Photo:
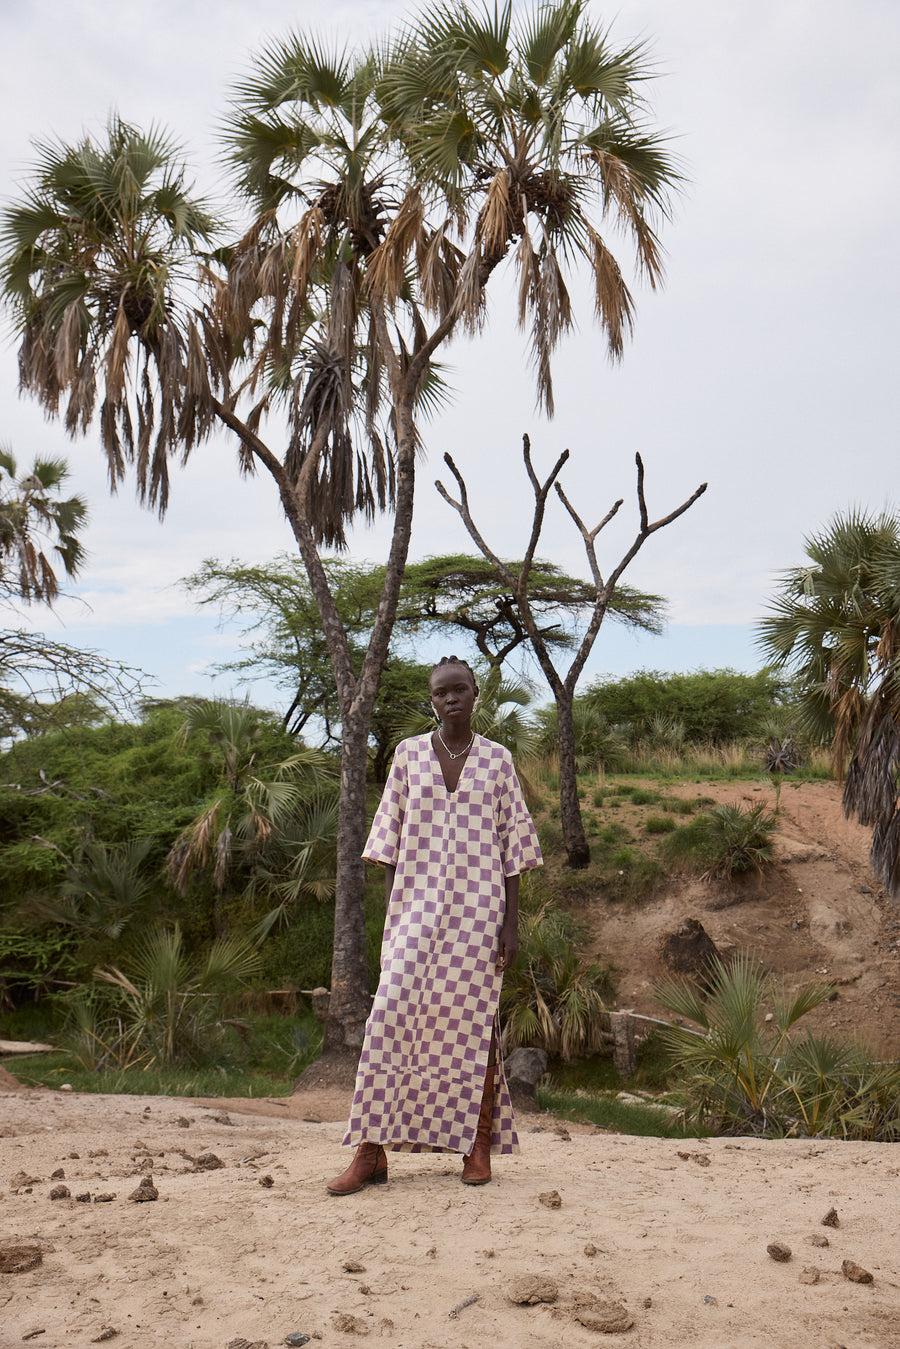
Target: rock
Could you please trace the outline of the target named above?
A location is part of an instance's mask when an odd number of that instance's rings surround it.
[[[4,1246],[0,1245],[0,1273],[25,1273],[37,1268],[42,1262],[42,1253],[40,1247],[33,1245],[14,1245]]]
[[[574,1319],[587,1329],[602,1333],[613,1334],[622,1333],[632,1328],[634,1324],[634,1320],[623,1305],[615,1302],[598,1302],[589,1309],[578,1309],[573,1312]]]
[[[141,1181],[137,1188],[128,1197],[130,1201],[137,1202],[151,1202],[158,1199],[158,1192],[150,1176],[145,1176]]]
[[[94,1196],[93,1202],[96,1204],[113,1202],[116,1197],[116,1193],[101,1193]]]
[[[66,1083],[60,1085],[58,1089],[61,1092],[66,1093],[70,1093],[74,1090],[71,1084]]]
[[[504,1071],[508,1088],[514,1104],[526,1109],[535,1109],[537,1105],[535,1091],[537,1085],[547,1071],[548,1057],[544,1049],[534,1048],[516,1048],[504,1062]]]
[[[101,1330],[99,1334],[91,1340],[91,1343],[99,1343],[111,1340],[116,1337],[119,1333],[117,1329],[111,1326],[107,1326]]]
[[[183,1128],[191,1128],[191,1121],[187,1117],[181,1116],[176,1121],[176,1127]]]
[[[837,1229],[840,1225],[838,1214],[833,1206],[821,1220],[821,1224],[827,1226]]]
[[[680,1159],[686,1161],[690,1160],[701,1166],[706,1167],[711,1165],[710,1157],[706,1154],[685,1152],[680,1150],[677,1155]]]
[[[75,1195],[74,1197],[76,1202],[83,1203],[91,1203],[91,1196],[90,1192],[83,1192],[85,1193]]]
[[[224,1113],[214,1114],[208,1117],[209,1121],[217,1123],[221,1125],[233,1127],[233,1123],[228,1114],[223,1112]]]
[[[656,943],[657,956],[661,964],[672,973],[696,979],[702,984],[707,983],[711,964],[719,955],[718,949],[697,918],[687,918],[680,923],[678,927],[668,933],[661,934]]]
[[[25,1089],[21,1083],[0,1064],[0,1091],[7,1092],[17,1092]]]
[[[850,1281],[861,1284],[871,1284],[874,1282],[873,1275],[854,1261],[849,1259],[843,1260],[841,1268],[843,1276]]]
[[[587,1243],[584,1248],[584,1255],[591,1258],[598,1254],[598,1249],[593,1243]]]
[[[242,1337],[238,1337],[227,1343],[224,1349],[269,1349],[268,1342],[264,1341],[257,1341],[251,1342]]]
[[[369,1325],[362,1319],[347,1313],[336,1313],[332,1319],[332,1328],[340,1333],[366,1335],[370,1333]]]
[[[23,1171],[19,1171],[11,1178],[10,1189],[12,1192],[36,1185],[41,1183],[41,1178],[30,1175]]]
[[[292,1332],[285,1336],[284,1343],[297,1349],[307,1344],[311,1337],[301,1332]]]
[[[265,1188],[272,1188],[274,1185],[274,1178],[269,1174],[260,1177],[258,1183]]]
[[[515,1279],[507,1290],[507,1298],[516,1305],[534,1305],[540,1303],[551,1303],[556,1302],[558,1295],[558,1286],[554,1279],[547,1276],[538,1274],[524,1274]]]
[[[100,1148],[95,1150],[90,1150],[88,1153],[88,1157],[92,1159],[100,1157],[105,1157],[109,1155],[108,1151],[104,1148]]]
[[[203,1153],[194,1160],[194,1170],[198,1172],[223,1168],[225,1164],[219,1157],[212,1153]]]
[[[823,1234],[814,1233],[804,1238],[805,1243],[818,1248],[827,1248],[830,1244],[829,1239]]]
[[[767,1252],[772,1259],[778,1262],[786,1262],[790,1260],[792,1254],[791,1250],[785,1243],[779,1242],[775,1242],[767,1245]]]
[[[50,1178],[53,1180],[65,1180],[65,1174],[64,1169],[60,1167],[53,1171]]]
[[[357,1273],[366,1272],[366,1268],[363,1264],[355,1260],[349,1259],[344,1262],[342,1267],[344,1272],[353,1273]]]
[[[72,1196],[68,1187],[64,1185],[57,1185],[52,1188],[49,1193],[50,1200],[58,1200],[67,1199]]]
[[[558,1191],[552,1190],[553,1191],[543,1192],[539,1195],[539,1201],[543,1206],[554,1209],[559,1209],[562,1205],[562,1200]]]
[[[804,1267],[799,1276],[799,1283],[807,1285],[816,1285],[820,1280],[820,1271],[815,1267]]]

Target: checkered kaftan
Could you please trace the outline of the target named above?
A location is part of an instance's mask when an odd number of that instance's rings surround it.
[[[455,792],[448,792],[430,734],[400,742],[363,855],[367,860],[397,867],[384,930],[380,983],[367,1024],[345,1144],[373,1141],[400,1151],[450,1150],[469,1154],[474,1144],[502,978],[496,969],[499,932],[505,913],[505,878],[542,864],[539,846],[508,749],[476,734]],[[497,1063],[491,1152],[507,1153],[519,1150],[511,1104],[502,1066]]]

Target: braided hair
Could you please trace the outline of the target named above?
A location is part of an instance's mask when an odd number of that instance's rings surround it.
[[[474,672],[465,660],[460,659],[455,655],[444,656],[432,667],[431,674],[433,675],[435,671],[443,669],[449,666],[456,666],[464,668],[468,671],[471,678],[477,695],[478,689],[477,679]]]

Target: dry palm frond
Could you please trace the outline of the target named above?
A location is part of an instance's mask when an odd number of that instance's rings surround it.
[[[486,254],[491,255],[502,255],[509,240],[511,224],[510,191],[510,177],[509,172],[505,166],[497,170],[488,185],[485,203],[482,207],[476,229],[481,234]]]
[[[540,268],[540,258],[534,250],[532,241],[526,225],[524,225],[516,254],[516,260],[519,277],[518,302],[518,320],[520,328],[525,326],[529,305],[533,303],[533,297],[539,284]]]
[[[900,777],[900,707],[895,694],[883,684],[872,697],[859,727],[844,786],[843,806],[846,816],[855,815],[861,825],[885,827],[895,813]]]
[[[291,284],[300,299],[305,300],[313,270],[320,265],[323,256],[324,218],[321,209],[314,205],[301,218],[290,233],[291,259]]]
[[[423,244],[424,205],[420,193],[414,187],[404,197],[383,239],[371,255],[368,272],[368,285],[372,293],[379,296],[390,306],[394,305],[400,297],[404,286],[408,259],[414,250],[420,249]]]
[[[602,185],[605,206],[614,205],[620,221],[630,232],[635,244],[639,267],[653,290],[662,281],[664,272],[659,238],[646,219],[643,207],[644,186],[638,174],[617,155],[598,148],[590,152],[588,158],[596,165]]]
[[[623,352],[625,335],[633,330],[633,301],[618,264],[600,236],[591,226],[587,224],[587,232],[592,252],[591,262],[595,283],[595,306],[598,317],[607,334],[610,353],[615,358],[620,358]]]
[[[459,272],[456,296],[456,309],[459,319],[468,333],[475,334],[481,330],[486,318],[486,299],[481,277],[483,258],[480,244],[476,239]]]

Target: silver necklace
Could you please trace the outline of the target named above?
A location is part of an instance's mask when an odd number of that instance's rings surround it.
[[[474,731],[470,740],[464,749],[455,754],[450,751],[444,740],[440,728],[437,732],[441,744],[452,761],[468,753],[471,748],[474,741]]]

